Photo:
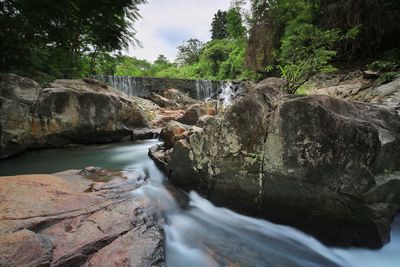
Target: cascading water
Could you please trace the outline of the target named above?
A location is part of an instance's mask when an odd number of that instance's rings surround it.
[[[196,90],[196,98],[199,100],[204,100],[210,97],[213,93],[213,86],[211,81],[207,80],[196,80],[195,84]]]
[[[146,77],[111,76],[97,75],[94,78],[107,84],[131,96],[145,97],[150,95],[154,92],[159,92],[171,88],[177,88],[189,93],[194,98],[198,100],[204,100],[208,98],[213,94],[216,93],[217,85],[218,81],[200,80],[170,79]]]
[[[90,146],[83,148],[46,150],[31,152],[0,162],[0,175],[12,175],[28,173],[52,173],[68,169],[80,169],[87,166],[97,166],[117,170],[122,170],[126,174],[140,172],[149,177],[147,184],[132,192],[134,196],[149,202],[155,214],[159,216],[160,223],[164,225],[165,235],[166,266],[174,267],[233,266],[325,266],[366,267],[398,267],[400,260],[400,217],[394,222],[390,243],[382,249],[377,251],[362,249],[339,249],[326,247],[313,238],[290,227],[273,224],[267,221],[243,216],[224,208],[215,207],[205,199],[193,192],[183,198],[176,198],[177,192],[171,193],[171,188],[162,172],[158,170],[155,164],[147,155],[148,149],[159,142],[155,139],[141,142],[94,146]],[[182,208],[181,202],[186,203]],[[49,161],[53,162],[50,167]]]
[[[110,76],[100,76],[95,78],[97,78],[108,84],[113,87],[121,91],[130,96],[138,96],[138,91],[136,85],[136,78],[134,77],[111,76]],[[99,77],[103,77],[101,78],[100,78]]]
[[[230,82],[228,82],[222,86],[222,88],[221,92],[218,97],[224,108],[225,108],[231,105],[233,100],[236,95],[236,92],[234,91],[234,87],[232,83]]]

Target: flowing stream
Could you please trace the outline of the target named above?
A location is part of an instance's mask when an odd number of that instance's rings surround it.
[[[148,149],[158,143],[157,139],[144,141],[80,147],[76,148],[45,150],[30,152],[0,162],[0,176],[34,173],[52,173],[69,169],[79,169],[89,166],[95,166],[128,172],[133,171],[141,171],[149,177],[148,184],[132,192],[136,197],[145,199],[153,209],[155,214],[160,216],[160,222],[164,224],[167,266],[175,267],[216,266],[301,266],[396,267],[400,266],[400,217],[394,223],[392,233],[392,241],[382,249],[375,251],[363,249],[340,249],[326,247],[313,238],[301,232],[290,227],[273,224],[267,221],[240,215],[224,208],[218,208],[194,192],[186,196],[168,184],[164,175],[147,155]]]

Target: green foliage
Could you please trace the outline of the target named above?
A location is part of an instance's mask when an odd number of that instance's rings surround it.
[[[72,0],[64,1],[42,0],[9,0],[0,2],[0,59],[0,71],[7,71],[24,70],[28,72],[43,72],[58,77],[78,77],[84,74],[88,62],[86,58],[90,53],[95,58],[98,54],[119,50],[127,46],[135,38],[132,29],[133,22],[139,17],[137,5],[145,2],[145,0],[124,0],[118,1],[106,0],[102,1],[90,0]]]
[[[258,75],[245,67],[245,52],[247,43],[245,37],[245,29],[243,25],[239,7],[243,4],[238,1],[235,6],[227,12],[218,11],[213,20],[212,27],[213,39],[205,44],[194,38],[188,40],[178,47],[178,55],[175,63],[171,63],[163,56],[159,56],[157,60],[152,64],[146,61],[125,57],[117,67],[116,75],[141,76],[167,77],[172,78],[204,79],[215,80],[238,79],[257,79]]]
[[[372,70],[384,72],[387,71],[392,71],[399,67],[400,63],[400,49],[391,49],[393,50],[386,51],[383,55],[383,57],[379,60],[375,61],[369,65],[368,64],[368,68],[372,69]]]
[[[279,64],[278,67],[282,76],[289,82],[289,89],[288,93],[295,93],[297,89],[313,75],[320,72],[331,72],[336,69],[330,63],[331,60],[337,53],[334,48],[339,39],[342,38],[338,30],[323,30],[312,24],[312,12],[313,6],[306,1],[297,1],[298,5],[291,14],[287,9],[289,7],[293,8],[293,4],[289,6],[287,1],[282,1],[283,9],[286,15],[279,18],[289,19],[282,37],[278,60]],[[355,35],[353,31],[349,36]]]
[[[335,69],[330,63],[331,59],[336,55],[336,51],[332,47],[339,38],[338,32],[333,30],[324,31],[311,24],[303,23],[294,25],[289,25],[282,42],[281,51],[279,58],[280,63],[279,67],[281,74],[289,83],[289,93],[295,93],[297,89],[313,75],[320,72],[326,73],[334,71]]]
[[[214,40],[219,39],[223,39],[228,37],[227,26],[228,28],[227,13],[226,11],[217,10],[219,11],[215,14],[211,24],[211,32],[212,34],[211,39]]]
[[[399,70],[400,62],[400,49],[396,48],[398,49],[394,49],[386,51],[380,59],[373,62],[367,66],[370,69],[376,71],[381,74],[380,75],[379,80],[381,83],[386,83],[391,81],[396,78],[400,74]]]
[[[382,73],[378,79],[381,83],[387,83],[392,81],[397,77],[400,75],[399,72],[391,71],[387,72]]]
[[[198,39],[192,38],[183,43],[182,45],[178,47],[178,53],[176,61],[179,65],[189,65],[197,63],[199,60],[200,55],[200,51],[202,48],[204,44],[200,41]]]
[[[366,55],[377,54],[388,47],[399,47],[400,41],[398,37],[400,33],[398,18],[400,11],[400,2],[395,0],[362,1],[358,0],[333,0],[329,1],[311,0],[251,0],[251,26],[246,55],[246,65],[253,70],[266,74],[272,70],[266,67],[280,65],[279,69],[282,75],[288,78],[293,92],[313,73],[330,71],[334,70],[333,65],[334,61],[341,60],[351,61]],[[382,61],[373,63],[372,68],[377,69],[393,69],[395,64],[391,61]]]
[[[126,57],[126,56],[121,59],[121,63],[116,66],[116,70],[115,75],[122,76],[146,76],[150,73],[151,63],[145,60],[135,59],[137,58],[131,57]]]
[[[227,30],[229,37],[236,39],[240,39],[245,37],[246,28],[243,25],[242,17],[238,8],[230,8],[226,14],[227,24]]]

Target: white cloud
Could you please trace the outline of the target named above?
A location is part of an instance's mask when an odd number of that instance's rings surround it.
[[[204,42],[209,40],[211,35],[210,30],[213,16],[219,9],[226,10],[229,8],[231,0],[149,0],[147,4],[140,6],[141,19],[135,23],[134,27],[137,32],[136,37],[142,44],[143,48],[137,47],[136,48],[130,47],[128,54],[136,57],[154,61],[159,54],[163,54],[172,61],[176,56],[177,46],[192,37],[197,38]]]

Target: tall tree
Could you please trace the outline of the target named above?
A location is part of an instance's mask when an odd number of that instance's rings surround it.
[[[217,10],[219,11],[215,14],[211,24],[212,28],[211,29],[212,36],[211,37],[212,40],[223,39],[228,37],[227,26],[228,28],[227,13],[226,11]]]
[[[227,21],[227,31],[230,37],[236,39],[244,38],[246,33],[246,29],[243,25],[243,22],[240,11],[238,8],[233,8],[229,9],[226,15]]]
[[[76,76],[79,72],[82,55],[92,52],[93,59],[100,52],[108,52],[121,49],[134,39],[133,22],[139,18],[138,5],[146,2],[146,0],[122,0],[118,1],[108,0],[99,1],[95,0],[70,0],[64,1],[42,0],[9,0],[0,2],[0,42],[2,46],[0,53],[2,59],[1,70],[8,70],[15,68],[36,68],[42,71],[51,71],[52,67],[61,68],[60,75],[65,77]],[[10,51],[14,52],[11,57]]]
[[[183,43],[182,45],[178,46],[178,54],[176,60],[176,62],[180,65],[190,65],[198,62],[199,61],[200,53],[201,50],[204,45],[201,41],[195,38],[191,38]]]

